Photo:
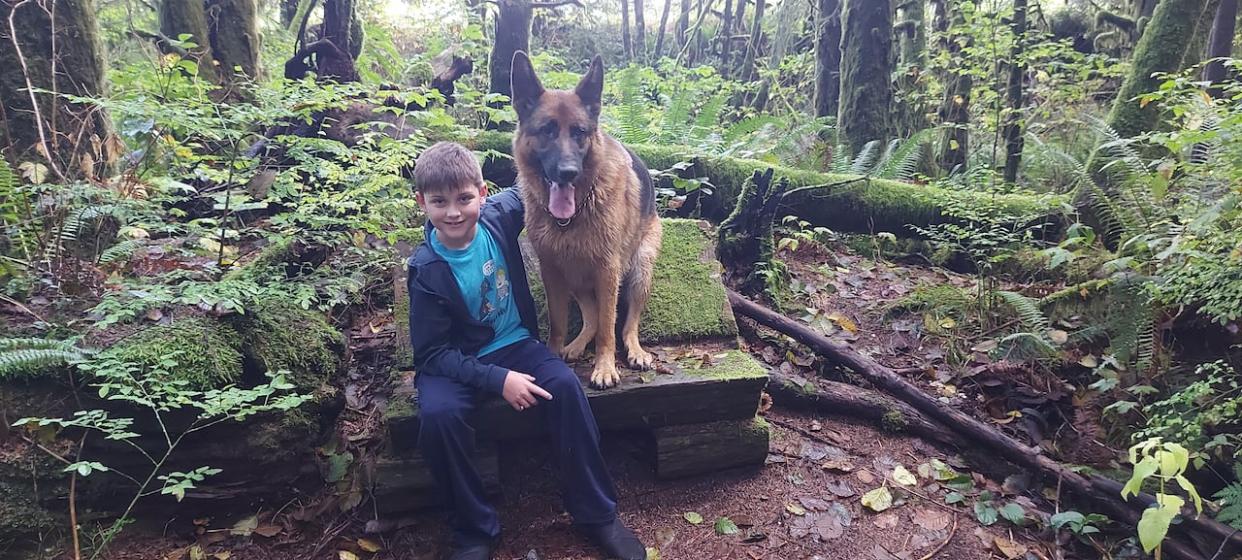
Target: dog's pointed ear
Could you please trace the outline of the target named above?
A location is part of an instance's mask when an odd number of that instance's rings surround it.
[[[598,118],[602,103],[602,93],[604,77],[604,68],[601,56],[596,55],[593,59],[587,72],[581,79],[574,91],[592,115],[593,118]]]
[[[514,53],[511,70],[511,92],[512,104],[520,120],[525,120],[537,104],[544,91],[527,54],[519,50]]]

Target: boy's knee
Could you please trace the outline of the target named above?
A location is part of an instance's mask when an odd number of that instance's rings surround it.
[[[423,403],[419,411],[419,421],[424,429],[438,429],[464,423],[465,407],[454,402]]]
[[[551,374],[544,379],[541,387],[547,391],[556,399],[575,397],[584,394],[581,384],[575,373],[567,366],[563,365],[554,369]]]

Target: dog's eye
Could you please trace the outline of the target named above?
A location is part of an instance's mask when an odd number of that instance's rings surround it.
[[[554,123],[550,123],[545,125],[541,131],[544,134],[550,137],[556,136],[558,132],[558,126]]]
[[[575,138],[582,138],[587,135],[587,131],[584,127],[576,126],[572,128],[571,133]]]

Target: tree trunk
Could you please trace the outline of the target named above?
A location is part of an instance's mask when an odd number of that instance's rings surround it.
[[[1011,184],[1016,183],[1024,144],[1023,129],[1023,80],[1026,68],[1019,60],[1023,56],[1027,21],[1027,0],[1014,0],[1014,14],[1012,25],[1014,40],[1010,53],[1009,72],[1006,95],[1009,113],[1007,115],[1003,133],[1006,149],[1006,157],[1004,171],[1004,181]]]
[[[844,142],[848,144],[852,153],[857,153],[867,142],[875,140],[882,143],[893,136],[892,114],[893,96],[891,79],[895,63],[892,45],[893,11],[889,0],[845,0],[842,21],[840,104],[838,112],[838,129]]]
[[[627,63],[632,60],[634,51],[631,40],[629,17],[629,0],[621,0],[622,33],[622,37],[624,58]]]
[[[764,288],[764,278],[756,273],[756,267],[770,263],[774,255],[773,227],[778,209],[789,184],[787,179],[781,178],[774,182],[774,169],[770,168],[764,171],[755,170],[749,180],[742,186],[733,209],[729,216],[721,222],[717,239],[717,257],[724,266],[731,283],[740,286],[744,293],[758,294]]]
[[[816,35],[816,58],[814,104],[816,117],[833,116],[837,114],[840,91],[841,31],[840,0],[818,0]]]
[[[280,0],[280,19],[282,26],[286,29],[290,29],[293,24],[301,0]]]
[[[495,38],[489,62],[489,92],[511,96],[511,73],[513,56],[516,51],[529,51],[530,32],[533,10],[526,0],[500,0],[495,27]]]
[[[925,0],[905,0],[897,6],[899,19],[896,25],[899,39],[899,59],[901,64],[922,67],[926,56],[925,7]]]
[[[731,73],[730,63],[731,47],[732,43],[731,36],[731,31],[733,20],[733,0],[725,0],[725,4],[720,29],[717,34],[717,40],[720,44],[721,64],[720,72],[723,77],[728,78]]]
[[[1204,4],[1196,21],[1194,29],[1185,46],[1181,63],[1181,69],[1186,69],[1201,63],[1206,59],[1206,49],[1213,24],[1214,18],[1221,0],[1207,0]]]
[[[319,56],[317,69],[319,77],[345,82],[357,81],[359,79],[354,62],[361,47],[361,29],[355,29],[357,21],[353,0],[324,0],[324,19],[321,39],[335,47],[335,51],[327,56]]]
[[[665,40],[667,23],[671,8],[672,0],[664,0],[664,4],[660,21],[654,53],[652,59],[653,62],[658,62],[663,53],[664,42]]]
[[[1156,104],[1141,105],[1136,96],[1156,90],[1160,80],[1152,74],[1180,71],[1185,48],[1206,5],[1207,0],[1164,0],[1158,4],[1137,45],[1129,74],[1124,81],[1106,122],[1122,137],[1129,138],[1153,129],[1157,123],[1158,115]]]
[[[213,63],[215,59],[212,52],[212,43],[207,19],[205,3],[201,0],[165,0],[161,3],[159,12],[160,32],[168,38],[178,40],[184,35],[189,35],[188,40],[197,46],[190,49],[187,57],[197,63],[199,76],[213,83],[220,83],[216,67]]]
[[[684,49],[688,41],[687,34],[689,29],[690,15],[692,8],[691,0],[681,0],[681,11],[677,22],[676,31],[676,37],[678,49]]]
[[[1230,57],[1232,53],[1232,44],[1235,33],[1238,15],[1238,0],[1221,0],[1215,15],[1208,44],[1207,60],[1219,58]],[[1225,81],[1226,75],[1226,67],[1219,61],[1212,61],[1204,68],[1203,79],[1211,83],[1219,83]],[[1208,90],[1215,97],[1221,97],[1222,91],[1218,88],[1213,87]]]
[[[766,0],[756,0],[756,5],[752,30],[743,64],[742,71],[739,78],[743,81],[751,81],[755,79],[754,71],[755,59],[760,44],[762,27],[762,20],[764,15]]]
[[[745,30],[745,16],[746,8],[748,3],[747,0],[737,0],[737,4],[735,7],[735,12],[733,20],[733,29],[729,31],[731,36],[734,35],[734,32],[740,30]]]
[[[898,122],[896,128],[899,136],[908,137],[928,127],[925,106],[919,94],[927,88],[921,80],[926,63],[925,0],[900,0],[897,9],[898,20],[895,27],[899,45],[899,74],[897,78],[897,90],[901,93],[897,116]]]
[[[237,71],[251,79],[258,79],[260,70],[259,59],[261,47],[257,23],[257,6],[255,0],[212,0],[208,20],[212,55],[219,64],[217,71],[226,83],[230,82]]]
[[[112,172],[122,147],[113,132],[107,113],[100,107],[69,102],[53,94],[34,91],[41,90],[78,96],[104,95],[106,66],[92,2],[88,0],[0,0],[0,153],[12,161],[44,161],[55,179],[70,180],[81,177],[98,180]]]
[[[948,37],[946,47],[951,61],[955,61],[960,66],[951,69],[945,78],[946,84],[945,93],[938,114],[941,124],[945,128],[937,164],[946,174],[966,169],[969,151],[969,107],[973,83],[971,77],[960,67],[962,44],[957,37]],[[940,24],[947,30],[951,24],[962,24],[963,16],[957,4],[949,3],[943,8],[948,11],[942,14]]]
[[[634,57],[640,62],[646,61],[646,54],[645,17],[643,0],[632,0],[634,7],[634,20],[635,32]]]

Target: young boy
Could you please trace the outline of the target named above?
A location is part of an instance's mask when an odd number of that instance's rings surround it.
[[[480,397],[499,395],[521,414],[538,414],[551,435],[559,467],[564,505],[578,527],[611,558],[645,559],[645,546],[617,519],[615,490],[600,452],[598,427],[575,372],[538,340],[537,315],[518,244],[524,213],[519,193],[511,189],[489,198],[476,157],[462,145],[441,142],[425,150],[417,159],[414,173],[416,200],[429,218],[426,240],[409,260],[410,325],[421,420],[418,446],[453,508],[453,560],[488,560],[500,529],[497,513],[486,501],[480,477],[472,462],[475,432],[466,421]]]

